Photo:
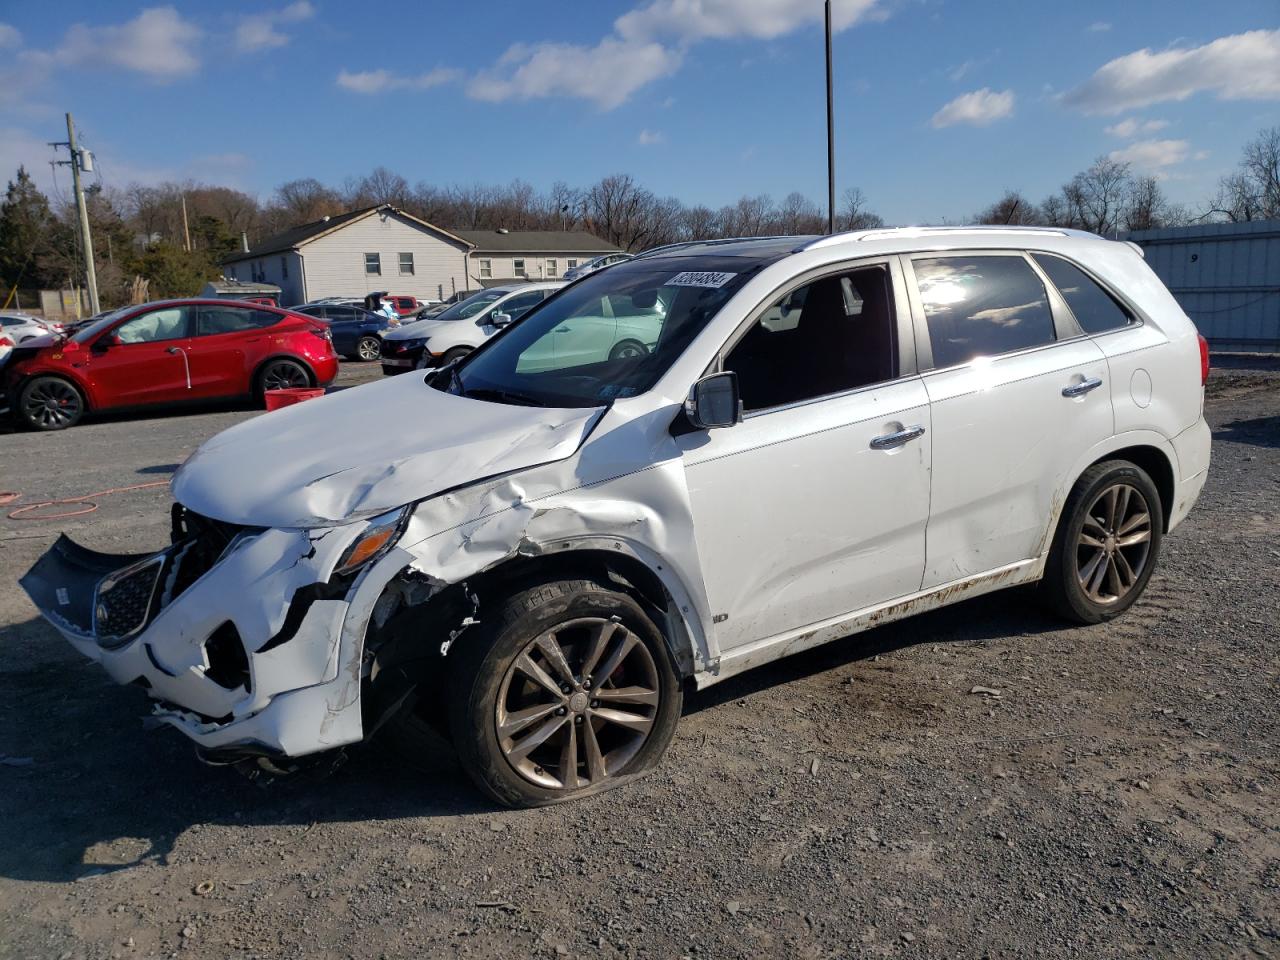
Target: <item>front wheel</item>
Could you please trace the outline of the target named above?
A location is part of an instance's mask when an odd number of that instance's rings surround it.
[[[440,366],[444,366],[461,359],[470,353],[472,349],[465,347],[457,347],[447,351],[442,357],[440,361]]]
[[[361,337],[357,344],[357,348],[356,353],[360,360],[368,362],[375,361],[379,359],[381,355],[381,342],[377,337],[368,336]]]
[[[1163,509],[1157,489],[1148,474],[1133,463],[1118,460],[1098,463],[1084,472],[1065,505],[1040,588],[1044,598],[1054,611],[1075,623],[1094,624],[1110,620],[1127,610],[1141,595],[1152,575],[1162,542]]]
[[[76,387],[68,381],[56,376],[46,376],[33,378],[22,389],[18,403],[18,410],[24,422],[33,429],[45,431],[61,430],[76,425],[83,415],[85,407],[84,398]]]
[[[450,731],[464,767],[480,787],[498,802],[515,807],[543,806],[593,793],[627,782],[654,766],[669,744],[681,711],[682,691],[670,653],[659,630],[632,597],[585,579],[545,583],[516,593],[483,619],[475,634],[458,638],[450,698]]]
[[[640,358],[648,355],[649,351],[645,345],[637,340],[628,339],[619,342],[612,347],[609,357],[611,361]]]

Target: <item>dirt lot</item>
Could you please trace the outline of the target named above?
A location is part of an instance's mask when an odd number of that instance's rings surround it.
[[[1042,614],[1024,592],[995,595],[864,634],[691,695],[671,752],[655,776],[622,791],[554,809],[515,813],[486,806],[446,755],[422,758],[435,774],[407,770],[377,745],[356,751],[332,778],[260,787],[231,772],[202,767],[176,731],[144,732],[145,693],[113,686],[41,622],[14,582],[63,528],[94,548],[123,551],[161,546],[166,536],[168,494],[163,486],[102,498],[97,512],[63,522],[0,521],[0,870],[0,957],[598,957],[1101,956],[1280,957],[1280,709],[1280,367],[1243,360],[1215,374],[1209,407],[1215,462],[1198,510],[1170,539],[1148,594],[1125,618],[1105,628],[1067,629]],[[34,500],[162,479],[204,439],[253,412],[227,410],[93,423],[59,435],[0,434],[0,486]],[[368,369],[343,372],[344,383],[374,374]]]

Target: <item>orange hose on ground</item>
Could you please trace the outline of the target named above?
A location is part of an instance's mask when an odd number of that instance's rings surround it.
[[[76,497],[39,501],[23,505],[7,514],[8,519],[23,520],[43,520],[67,518],[87,514],[98,509],[98,505],[92,501],[96,498],[114,494],[169,485],[169,480],[163,480],[107,489]],[[46,507],[81,504],[80,509],[36,516],[28,516],[27,512]],[[0,504],[9,504],[21,497],[19,493],[0,493]]]

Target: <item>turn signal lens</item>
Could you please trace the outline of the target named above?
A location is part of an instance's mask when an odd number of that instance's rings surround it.
[[[1210,369],[1210,363],[1209,346],[1206,339],[1203,335],[1198,335],[1201,365],[1201,380],[1202,386],[1206,385]]]
[[[346,574],[354,571],[378,558],[392,546],[402,533],[409,514],[409,506],[373,518],[366,529],[349,547],[335,570],[336,574]]]

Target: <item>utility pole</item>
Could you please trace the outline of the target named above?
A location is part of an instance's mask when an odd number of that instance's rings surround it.
[[[825,0],[824,10],[825,18],[826,76],[827,136],[828,194],[828,234],[835,234],[835,168],[834,137],[833,76],[832,31],[832,13],[831,0]]]
[[[82,157],[76,146],[74,122],[71,113],[66,113],[68,141],[64,143],[57,143],[53,146],[67,146],[70,153],[70,160],[59,163],[69,163],[71,167],[75,200],[77,206],[89,299],[90,314],[97,314],[100,310],[90,224],[81,181],[81,169]]]
[[[181,196],[181,203],[184,237],[184,250],[189,253],[191,251],[191,247],[188,223],[187,208],[185,200],[185,192]]]

